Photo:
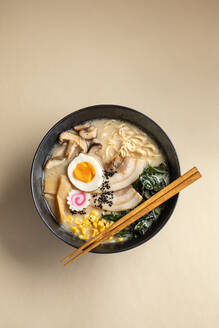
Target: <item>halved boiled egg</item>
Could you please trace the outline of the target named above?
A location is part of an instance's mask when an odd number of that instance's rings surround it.
[[[95,158],[85,154],[78,154],[80,155],[73,159],[71,163],[69,164],[67,172],[68,176],[69,179],[74,186],[79,189],[83,191],[93,191],[99,188],[103,181],[103,170],[99,162]]]

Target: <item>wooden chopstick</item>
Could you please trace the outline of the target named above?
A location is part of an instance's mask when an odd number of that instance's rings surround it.
[[[79,248],[74,251],[63,259],[62,262],[64,262],[69,258],[76,254],[88,246],[95,241],[102,238],[106,232],[113,230],[116,227],[127,220],[128,218],[132,216],[134,212],[136,213],[140,210],[144,208],[144,203],[143,203],[132,211],[127,214],[117,221],[105,231],[99,234],[90,240],[86,243],[85,243]],[[189,177],[194,174],[198,172],[197,168],[194,167],[183,175],[168,185],[158,193],[157,192],[154,196],[147,200],[147,204],[149,205],[164,194],[169,191],[175,186],[176,186],[184,181]]]
[[[103,232],[94,237],[87,242],[85,243],[79,248],[75,250],[70,254],[63,259],[62,258],[61,262],[65,262],[66,260],[79,252],[90,245],[92,243],[97,240],[102,238],[107,231],[110,231],[124,222],[130,217],[134,214],[131,213],[136,213],[145,207],[143,203],[127,214],[117,221],[111,226]],[[169,184],[163,189],[152,197],[147,200],[148,204],[148,205],[153,202],[164,194],[169,191],[175,186],[176,186],[184,181],[189,177],[198,172],[197,168],[193,166],[193,168]]]
[[[143,216],[154,209],[158,206],[166,201],[170,198],[177,194],[180,191],[201,177],[198,173],[196,173],[193,175],[185,181],[176,187],[175,186],[174,190],[168,192],[164,195],[160,197],[157,201],[152,203],[148,206],[147,206],[142,210],[141,210],[137,213],[118,226],[113,228],[111,231],[105,233],[101,240],[98,239],[97,243],[98,245],[109,238],[110,236],[114,235],[126,227],[142,217]],[[93,243],[91,249],[92,249],[96,247]],[[114,226],[113,224],[112,227]]]
[[[66,265],[74,261],[80,257],[80,256],[85,254],[113,235],[125,228],[125,227],[129,225],[161,204],[176,194],[184,188],[201,177],[200,173],[198,171],[185,181],[174,188],[173,190],[168,192],[164,195],[159,198],[158,201],[153,202],[150,206],[147,206],[147,211],[146,208],[142,210],[122,224],[121,224],[115,228],[115,224],[111,226],[114,228],[112,230],[108,232],[107,230],[103,237],[104,238],[99,239],[95,242],[89,247],[85,249],[82,253],[78,254],[77,256],[70,260],[66,263],[63,265]]]
[[[75,255],[82,250],[85,249],[85,250],[72,259],[65,263],[64,266],[70,263],[99,245],[102,242],[107,239],[111,236],[117,233],[155,208],[167,200],[175,195],[180,191],[196,180],[202,176],[195,166],[194,168],[190,170],[157,193],[149,199],[127,214],[117,221],[111,226],[103,232],[99,234],[86,243],[84,244],[62,260],[64,262],[71,257]]]

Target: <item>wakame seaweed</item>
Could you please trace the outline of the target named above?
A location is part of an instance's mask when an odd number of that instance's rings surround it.
[[[142,173],[139,177],[133,184],[133,186],[138,193],[142,195],[144,201],[148,199],[162,189],[168,184],[169,174],[168,169],[165,163],[163,163],[156,167],[149,166],[144,169]],[[162,204],[132,224],[121,231],[115,236],[120,237],[125,237],[129,239],[136,238],[145,234],[148,229],[152,224],[159,216],[161,212],[165,205]],[[103,218],[111,220],[116,221],[126,214],[132,210],[128,210],[126,211],[103,215]]]
[[[147,199],[154,195],[154,194],[162,189],[167,185],[168,181],[168,170],[166,164],[163,163],[156,167],[149,166],[144,169],[142,173],[139,177],[133,184],[133,186],[136,190],[138,192],[142,195],[144,199]]]

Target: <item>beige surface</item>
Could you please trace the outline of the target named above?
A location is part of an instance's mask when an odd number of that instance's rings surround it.
[[[0,293],[1,327],[32,328],[105,327],[191,328],[219,327],[219,289],[218,283],[219,271],[218,250],[219,246],[218,189],[219,142],[218,137],[219,102],[218,98],[219,18],[219,1],[213,1],[74,1],[20,1],[0,0],[0,59],[1,157],[1,197],[0,258],[1,268]],[[134,250],[114,255],[87,255],[76,263],[64,269],[58,261],[72,249],[53,236],[42,223],[34,208],[29,191],[29,173],[32,157],[39,142],[48,129],[58,120],[73,110],[97,103],[112,103],[130,106],[147,114],[162,126],[174,142],[179,155],[182,172],[197,164],[203,175],[203,179],[192,186],[181,195],[175,212],[165,229],[148,243]]]

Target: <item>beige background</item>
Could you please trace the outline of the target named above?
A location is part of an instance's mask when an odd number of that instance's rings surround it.
[[[219,80],[218,60],[219,56],[219,2],[210,0],[184,1],[92,1],[21,1],[0,0],[0,64],[1,166],[0,289],[0,326],[6,328],[99,327],[198,328],[219,327],[219,266],[218,255],[219,245],[218,190],[219,140],[218,136],[219,104],[218,92]],[[29,174],[32,158],[40,140],[53,124],[71,111],[90,105],[100,103],[111,103],[124,105],[138,109],[154,119],[169,135],[177,149],[183,173],[196,164],[203,174],[203,178],[181,194],[178,204],[173,216],[161,233],[144,245],[136,249],[116,255],[89,255],[65,269],[58,261],[72,249],[52,235],[40,220],[33,205],[29,189]]]

